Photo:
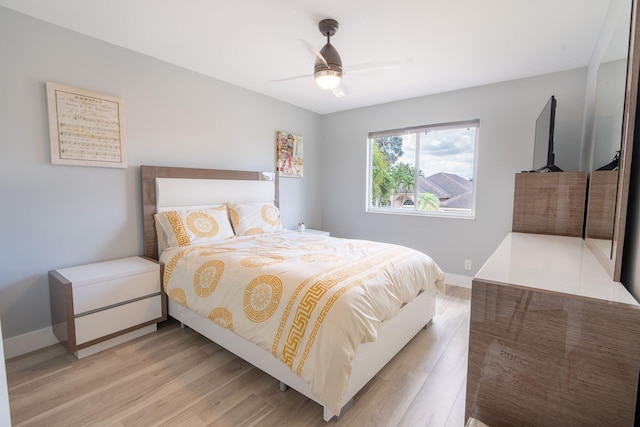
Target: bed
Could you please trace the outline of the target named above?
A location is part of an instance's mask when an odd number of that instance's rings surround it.
[[[145,256],[160,260],[170,316],[222,346],[280,381],[281,389],[291,387],[323,406],[325,422],[343,412],[357,392],[421,329],[430,325],[435,312],[436,293],[444,291],[444,277],[437,265],[427,255],[401,246],[315,235],[281,229],[278,212],[278,176],[269,173],[149,166],[141,166]],[[198,220],[208,230],[215,224],[215,236],[191,233]]]

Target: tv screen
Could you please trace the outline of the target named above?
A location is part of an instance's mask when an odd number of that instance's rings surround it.
[[[555,96],[551,97],[536,120],[534,148],[533,171],[561,171],[555,166],[554,151],[554,133],[556,102]]]

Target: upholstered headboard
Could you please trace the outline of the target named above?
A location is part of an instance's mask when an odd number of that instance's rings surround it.
[[[153,166],[142,165],[141,171],[144,247],[144,256],[154,259],[158,259],[158,245],[153,216],[160,209],[165,210],[169,208],[202,206],[230,202],[242,203],[249,202],[264,202],[272,199],[277,206],[279,201],[278,182],[278,175],[274,173],[243,171]]]

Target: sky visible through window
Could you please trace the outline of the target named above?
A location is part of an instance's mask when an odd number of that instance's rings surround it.
[[[475,143],[475,134],[476,128],[434,130],[422,134],[420,144],[419,168],[426,177],[442,172],[454,174],[468,180],[473,178]],[[413,165],[416,158],[416,134],[402,135],[403,140],[402,149],[404,153],[397,161]]]

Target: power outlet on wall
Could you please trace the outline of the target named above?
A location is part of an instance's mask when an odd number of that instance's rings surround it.
[[[472,260],[468,260],[467,258],[464,263],[464,269],[467,270],[471,270],[472,268]]]

